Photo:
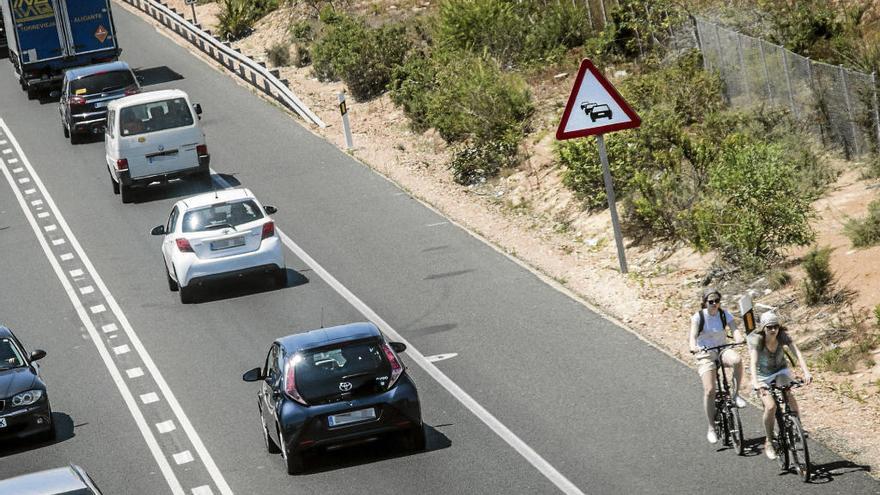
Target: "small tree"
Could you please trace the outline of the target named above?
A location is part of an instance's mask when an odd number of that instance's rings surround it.
[[[805,257],[803,262],[803,266],[807,276],[803,282],[803,293],[805,301],[808,305],[814,305],[827,302],[831,302],[833,298],[835,281],[830,266],[830,258],[831,248],[827,247],[820,248],[815,246]]]

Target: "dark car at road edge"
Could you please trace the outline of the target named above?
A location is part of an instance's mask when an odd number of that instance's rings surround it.
[[[26,354],[23,346],[10,329],[0,324],[0,439],[19,439],[35,436],[40,440],[45,441],[53,439],[55,434],[46,386],[39,374],[39,365],[34,362],[44,358],[47,352],[38,349]]]

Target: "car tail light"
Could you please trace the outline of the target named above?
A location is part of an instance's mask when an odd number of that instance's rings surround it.
[[[387,343],[383,343],[381,347],[392,368],[391,377],[388,386],[389,390],[394,385],[401,375],[403,371],[403,367],[395,353]]]
[[[128,96],[140,93],[140,89],[136,86],[133,86],[126,88],[124,94],[126,96]]]
[[[124,171],[129,169],[127,159],[118,159],[116,162],[116,169],[119,171]]]
[[[197,145],[196,149],[199,156],[203,156],[208,154],[208,150],[207,145],[201,144],[203,145]]]
[[[303,405],[307,405],[307,403],[299,393],[296,387],[295,372],[296,364],[300,362],[302,358],[299,354],[296,354],[288,360],[284,386],[285,394],[293,400]]]
[[[87,102],[85,97],[80,96],[73,96],[69,98],[69,105],[72,106],[79,106],[86,105]]]
[[[275,233],[274,223],[273,221],[269,221],[262,225],[262,235],[261,240],[272,237]]]
[[[188,240],[184,238],[177,238],[175,242],[178,248],[182,252],[194,252]]]

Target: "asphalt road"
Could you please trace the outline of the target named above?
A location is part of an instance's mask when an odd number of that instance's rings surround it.
[[[435,366],[512,433],[501,435],[410,357],[403,356],[419,389],[429,435],[427,452],[404,456],[383,442],[352,448],[313,462],[307,475],[286,476],[280,457],[264,452],[254,400],[258,388],[239,379],[244,370],[260,365],[273,338],[305,329],[363,320],[365,315],[307,262],[287,249],[288,287],[277,291],[259,283],[211,291],[200,304],[183,306],[165,283],[158,238],[149,235],[150,228],[164,222],[175,200],[204,190],[194,183],[178,182],[140,194],[135,204],[123,205],[111,191],[100,140],[72,147],[62,136],[56,103],[28,101],[8,70],[0,74],[0,115],[13,138],[1,136],[5,174],[0,189],[0,321],[13,328],[29,348],[43,348],[50,354],[41,362],[60,429],[59,440],[49,445],[18,443],[0,446],[0,478],[75,462],[85,467],[107,493],[379,493],[559,493],[563,479],[584,493],[880,493],[880,485],[862,471],[812,442],[812,453],[821,475],[807,486],[792,475],[784,476],[755,449],[743,458],[707,445],[699,404],[700,387],[694,372],[579,304],[346,155],[117,5],[115,15],[124,59],[148,77],[148,90],[174,87],[187,91],[202,107],[216,184],[229,182],[250,187],[265,204],[277,205],[276,224],[304,251],[424,356],[457,353]],[[755,447],[763,440],[757,409],[743,410],[748,442]],[[522,455],[512,434],[536,455]]]

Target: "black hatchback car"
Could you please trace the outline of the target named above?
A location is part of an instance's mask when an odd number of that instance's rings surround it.
[[[90,133],[102,133],[106,124],[107,106],[111,101],[141,92],[139,82],[127,63],[119,61],[70,69],[66,72],[62,84],[60,99],[60,111],[64,136],[70,138],[72,144],[77,143],[82,135]]]
[[[406,449],[425,450],[425,439],[417,390],[397,354],[407,348],[403,343],[389,342],[372,323],[354,323],[291,335],[277,340],[271,346],[263,367],[250,370],[243,375],[245,382],[261,381],[258,403],[264,439],[270,453],[281,452],[289,474],[303,472],[303,454],[374,439],[394,433]]]
[[[54,436],[54,429],[46,386],[39,374],[39,365],[34,362],[45,357],[46,352],[42,350],[35,350],[28,355],[20,342],[7,327],[0,325],[0,438],[21,438],[37,435],[40,440],[51,440]]]

